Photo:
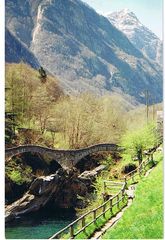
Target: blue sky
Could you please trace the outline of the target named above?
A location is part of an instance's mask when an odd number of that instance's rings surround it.
[[[97,11],[102,14],[104,13],[123,10],[121,9],[126,8],[127,8],[134,12],[141,22],[151,30],[160,38],[162,39],[162,22],[163,0],[81,0],[87,3]]]

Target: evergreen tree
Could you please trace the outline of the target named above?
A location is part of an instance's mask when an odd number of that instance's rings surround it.
[[[40,74],[39,78],[40,78],[42,83],[45,83],[47,79],[47,75],[45,70],[44,70],[42,66],[41,66],[39,70],[39,74]]]

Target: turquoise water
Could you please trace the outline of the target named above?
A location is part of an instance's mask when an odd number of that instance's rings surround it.
[[[51,213],[38,214],[36,215],[34,214],[30,216],[22,217],[11,223],[5,228],[5,233],[6,239],[47,239],[67,225],[72,222],[75,218],[74,214],[69,212],[64,212],[59,215]]]

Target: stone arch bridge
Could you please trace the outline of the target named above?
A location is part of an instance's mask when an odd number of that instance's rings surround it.
[[[34,153],[38,153],[42,155],[47,156],[51,158],[59,164],[64,168],[71,168],[75,166],[80,160],[86,156],[96,152],[104,151],[108,151],[112,152],[116,151],[120,151],[120,149],[116,144],[104,143],[103,144],[99,144],[90,146],[86,148],[71,150],[61,150],[53,149],[35,145],[22,145],[17,147],[9,148],[5,149],[5,158],[8,159],[12,158],[12,157],[20,154],[29,152]]]

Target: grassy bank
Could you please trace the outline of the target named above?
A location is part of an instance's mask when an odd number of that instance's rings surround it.
[[[105,239],[163,239],[163,162],[159,160],[163,157],[158,154],[154,156],[160,161],[157,166],[150,174],[147,178],[143,178],[141,182],[138,184],[137,189],[135,195],[136,197],[133,204],[131,206],[124,214],[122,218],[117,225],[106,233],[102,238]]]

